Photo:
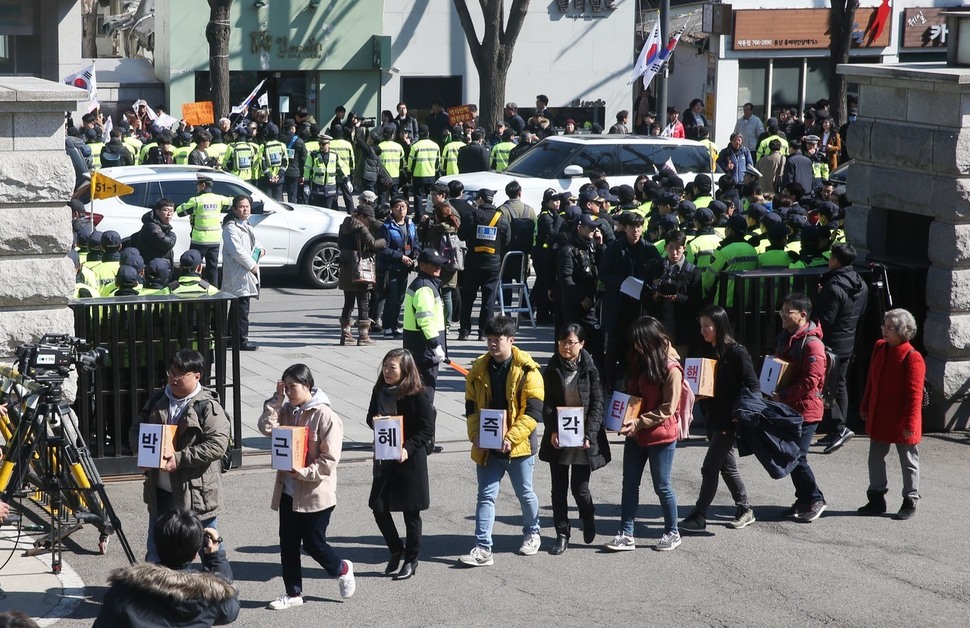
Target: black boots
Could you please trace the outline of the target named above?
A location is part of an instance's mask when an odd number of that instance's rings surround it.
[[[898,512],[892,517],[897,520],[908,520],[916,513],[916,501],[908,497],[903,499],[903,503]]]
[[[401,562],[403,555],[403,549],[402,551],[392,552],[388,563],[386,567],[384,572],[386,575],[390,575],[397,571]]]
[[[555,555],[561,555],[566,551],[570,535],[570,529],[568,525],[564,526],[556,526],[557,534],[557,538],[555,544],[550,551],[550,554]]]
[[[885,497],[887,491],[867,491],[868,503],[857,509],[857,514],[864,516],[878,516],[884,514],[887,510],[887,503]]]
[[[588,545],[594,543],[596,536],[596,530],[595,519],[592,512],[586,516],[582,517],[584,542]]]

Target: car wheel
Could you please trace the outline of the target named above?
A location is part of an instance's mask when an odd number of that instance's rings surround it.
[[[335,243],[327,241],[322,241],[312,244],[304,257],[301,270],[306,281],[313,287],[328,289],[336,288],[338,283],[340,256],[339,249]]]

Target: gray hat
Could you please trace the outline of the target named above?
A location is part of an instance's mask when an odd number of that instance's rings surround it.
[[[333,140],[333,137],[329,135],[324,131],[321,131],[318,137],[321,142],[329,142]]]
[[[820,140],[819,136],[813,134],[811,135],[807,135],[803,137],[803,142],[810,144],[819,144]]]
[[[198,174],[197,177],[197,182],[200,183],[212,184],[214,181],[214,179],[208,175]]]

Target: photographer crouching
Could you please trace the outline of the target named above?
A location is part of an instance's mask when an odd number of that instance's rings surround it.
[[[238,593],[232,583],[232,571],[216,529],[206,528],[194,513],[181,509],[174,509],[160,515],[154,529],[154,541],[159,557],[158,564],[144,563],[114,570],[109,578],[110,587],[104,599],[102,608],[94,624],[94,628],[121,628],[131,626],[168,626],[181,625],[204,626],[223,625],[236,621],[240,608]],[[201,558],[203,571],[196,571],[189,567],[197,555]]]

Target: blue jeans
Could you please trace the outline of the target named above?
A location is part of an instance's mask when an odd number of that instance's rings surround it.
[[[795,490],[796,504],[808,506],[817,501],[825,499],[817,484],[815,476],[808,463],[807,458],[808,451],[819,423],[814,421],[813,423],[803,423],[801,436],[799,444],[800,448],[800,454],[797,466],[791,471],[791,477]]]
[[[492,547],[492,533],[495,517],[495,501],[498,495],[502,478],[508,473],[514,491],[520,502],[522,511],[523,535],[536,533],[540,531],[538,501],[532,485],[535,456],[528,456],[508,459],[489,454],[485,465],[476,465],[478,484],[478,499],[476,513],[476,537],[478,546],[489,549]]]
[[[634,438],[627,438],[624,445],[621,509],[621,533],[633,537],[635,520],[639,504],[639,490],[644,468],[649,463],[654,490],[659,499],[664,521],[665,532],[677,532],[678,511],[675,492],[671,483],[672,465],[676,448],[676,441],[664,445],[640,446]]]
[[[145,561],[148,563],[159,563],[160,559],[158,555],[154,537],[157,517],[150,516],[149,514],[147,549]],[[173,508],[173,497],[171,492],[156,487],[156,513],[160,516]],[[203,527],[217,529],[217,517],[201,519]]]

